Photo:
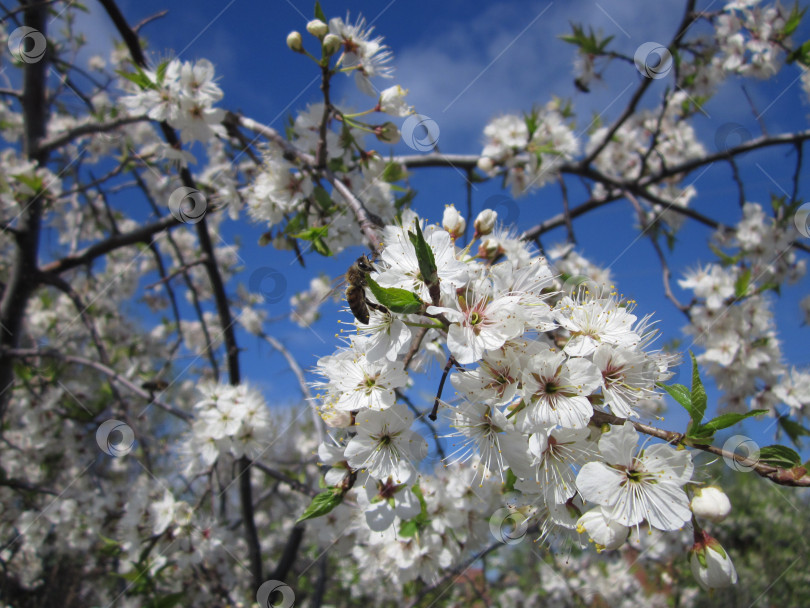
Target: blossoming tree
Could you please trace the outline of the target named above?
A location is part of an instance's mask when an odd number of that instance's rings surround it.
[[[577,50],[576,86],[585,94],[615,62],[637,76],[630,101],[603,123],[578,131],[573,104],[557,99],[520,114],[503,114],[484,126],[485,146],[471,155],[443,154],[435,148],[433,120],[414,112],[401,85],[391,85],[393,54],[363,19],[326,15],[318,4],[305,32],[291,32],[286,39],[289,64],[319,76],[323,100],[295,111],[284,133],[230,108],[210,60],[148,62],[139,30],[111,0],[98,5],[121,39],[110,56],[78,61],[85,38],[76,27],[74,3],[25,1],[3,11],[2,170],[0,177],[0,524],[3,597],[14,606],[321,605],[463,603],[465,580],[488,605],[538,605],[543,597],[578,606],[593,601],[698,602],[697,589],[673,591],[672,574],[651,564],[652,587],[637,584],[618,555],[687,562],[702,589],[722,588],[738,581],[732,556],[722,548],[722,520],[735,515],[728,498],[706,473],[707,454],[760,476],[762,485],[809,486],[810,479],[796,451],[810,400],[810,373],[785,364],[771,307],[782,286],[803,276],[808,250],[808,205],[802,205],[802,157],[810,131],[768,133],[708,153],[692,126],[703,105],[730,76],[761,82],[792,69],[810,93],[810,43],[793,40],[804,10],[747,0],[705,10],[688,0],[669,42],[625,55],[610,40],[577,23],[564,38]],[[269,255],[294,255],[302,263],[353,248],[364,254],[346,275],[351,331],[309,371],[276,338],[259,289],[238,283],[239,247],[215,236],[240,221],[261,225]],[[660,262],[666,298],[684,315],[694,354],[662,348],[653,316],[615,291],[608,271],[588,261],[576,247],[574,224],[580,217],[620,201],[629,204]],[[430,218],[416,213],[407,174],[439,166],[473,183],[499,179],[517,200],[559,185],[558,211],[519,234],[490,209],[473,216],[471,197]],[[240,332],[251,333],[284,355],[304,397],[298,409],[273,408],[245,374]],[[789,150],[794,168],[793,190],[766,203],[747,200],[739,159],[758,150]],[[669,246],[688,221],[710,226],[717,262],[684,272],[678,284],[694,296],[685,304],[672,293]],[[736,196],[715,202],[737,215],[734,226],[691,204],[699,195],[688,177],[715,162],[729,165]],[[525,568],[558,567],[565,592],[548,576],[528,595],[508,583],[510,547],[538,539]],[[292,298],[290,318],[304,327],[313,322],[330,292],[329,280],[313,278],[311,289]],[[750,440],[722,442],[717,434],[749,418],[749,424],[780,425],[782,441],[760,449]],[[369,106],[354,112],[331,99],[332,81],[351,75]],[[683,428],[668,427],[658,415],[667,405],[685,410],[690,420]],[[416,154],[393,156],[377,151],[407,135]],[[542,235],[564,225],[569,239],[563,247],[543,248]],[[709,405],[704,379],[715,383],[721,402]],[[565,185],[577,179],[587,196],[575,201]],[[653,98],[651,85],[665,78],[670,86]],[[427,381],[436,397],[430,402],[418,395]],[[554,561],[561,550],[579,567]],[[691,373],[673,379],[682,359]]]

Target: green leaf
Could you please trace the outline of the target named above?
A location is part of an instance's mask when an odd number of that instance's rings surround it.
[[[691,415],[692,411],[691,404],[691,394],[689,390],[686,386],[680,384],[666,385],[658,383],[658,386],[666,391],[674,400],[685,408]]]
[[[160,63],[157,68],[156,71],[157,84],[162,85],[164,81],[166,72],[170,62],[166,60]]]
[[[790,53],[787,57],[787,62],[792,63],[797,61],[804,65],[810,65],[810,40],[808,40],[799,47]]]
[[[399,535],[406,538],[413,537],[418,531],[420,526],[416,519],[412,519],[407,521],[401,522],[399,530]]]
[[[316,202],[323,210],[328,212],[332,207],[333,203],[329,194],[324,188],[320,186],[316,186],[313,191],[314,198]]]
[[[710,431],[712,435],[719,430],[727,428],[745,419],[767,413],[769,410],[762,409],[758,410],[754,410],[744,413],[730,413],[721,415],[700,426],[700,432]]]
[[[322,238],[317,238],[312,241],[313,243],[313,247],[317,253],[325,257],[330,257],[333,255],[328,245]]]
[[[809,430],[798,423],[786,417],[782,417],[780,416],[778,420],[780,425],[785,431],[793,443],[796,447],[801,447],[800,436],[810,436],[810,430]]]
[[[332,253],[324,239],[328,236],[328,226],[321,226],[319,227],[313,227],[292,235],[293,237],[312,242],[314,250],[323,256],[328,257],[332,255]]]
[[[798,2],[796,2],[788,18],[782,31],[782,37],[789,37],[797,28],[806,11],[806,7],[799,12]]]
[[[285,234],[292,236],[296,233],[303,231],[306,227],[306,216],[304,212],[301,212],[290,218],[284,228]]]
[[[735,283],[735,298],[741,298],[747,295],[748,291],[751,281],[752,272],[750,268],[748,268],[740,275]]]
[[[740,260],[741,255],[735,256],[731,256],[727,254],[720,249],[715,245],[710,243],[709,247],[712,251],[719,259],[722,266],[727,267],[735,264]]]
[[[156,88],[156,84],[152,82],[148,75],[139,67],[135,67],[136,73],[127,72],[120,70],[116,70],[116,74],[132,82],[143,90]]]
[[[331,487],[330,489],[320,493],[315,496],[310,504],[302,515],[297,519],[296,523],[328,514],[343,501],[343,493]]]
[[[297,238],[304,240],[311,241],[315,240],[317,238],[322,238],[328,236],[328,226],[320,226],[316,227],[312,227],[291,235],[292,237]]]
[[[699,372],[698,365],[694,355],[690,350],[690,355],[693,366],[691,395],[692,417],[695,426],[701,426],[707,404],[707,396],[700,377]]]
[[[415,249],[422,279],[427,286],[437,285],[439,281],[435,259],[431,248],[424,238],[419,221],[415,220],[416,229],[416,233],[408,231],[408,235]]]
[[[400,535],[406,537],[412,537],[418,532],[420,528],[425,526],[429,521],[427,510],[427,505],[420,487],[417,483],[410,488],[420,501],[421,510],[420,513],[410,520],[401,523],[399,531]]]
[[[518,478],[512,470],[511,468],[507,470],[507,475],[504,486],[504,492],[506,493],[515,491],[514,486]]]
[[[43,185],[43,178],[35,175],[18,174],[13,176],[16,180],[25,185],[35,192],[41,192]]]
[[[409,190],[405,195],[396,199],[394,203],[395,208],[398,212],[405,206],[409,205],[411,201],[413,201],[418,191],[414,190]]]
[[[372,278],[366,277],[367,283],[378,302],[390,310],[397,313],[404,314],[410,314],[418,312],[422,309],[423,303],[419,297],[412,292],[398,288],[385,288],[376,283]]]
[[[771,445],[760,449],[759,453],[758,462],[781,468],[789,469],[801,465],[801,457],[793,449],[780,445]]]
[[[348,173],[349,171],[342,158],[333,158],[328,161],[328,166],[330,170],[334,173]]]
[[[325,15],[321,7],[320,2],[316,1],[314,9],[314,14],[315,18],[320,20],[328,24],[328,20]]]
[[[383,171],[381,176],[384,181],[388,183],[396,182],[405,179],[408,174],[404,166],[399,163],[392,162],[388,162]]]

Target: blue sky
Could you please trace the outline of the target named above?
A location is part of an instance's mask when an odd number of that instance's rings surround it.
[[[574,48],[556,37],[570,31],[569,21],[583,22],[614,37],[615,48],[630,55],[644,41],[668,42],[681,16],[682,2],[657,3],[652,11],[648,2],[619,0],[555,2],[406,1],[339,3],[326,0],[322,4],[327,17],[363,14],[394,52],[395,79],[380,86],[398,83],[409,90],[409,101],[439,124],[441,152],[474,153],[481,150],[484,124],[500,113],[525,111],[548,102],[552,95],[573,99],[578,125],[584,129],[595,112],[609,123],[621,112],[640,76],[628,64],[617,64],[607,73],[604,85],[595,84],[590,94],[579,93],[573,85]],[[225,96],[221,105],[280,129],[292,112],[320,98],[314,64],[286,49],[285,37],[293,28],[304,32],[305,45],[312,40],[303,30],[312,13],[313,2],[287,1],[258,2],[122,0],[121,9],[132,24],[168,7],[168,15],[142,28],[152,57],[208,58],[215,64]],[[582,253],[597,263],[610,267],[620,292],[638,299],[638,314],[656,313],[665,341],[683,337],[684,318],[663,296],[659,267],[649,242],[637,238],[632,208],[622,201],[573,222]],[[307,272],[301,272],[287,253],[254,246],[263,229],[242,223],[226,225],[221,238],[244,242],[245,283],[255,267],[270,266],[285,275],[288,297],[307,286],[310,277],[322,271],[337,277],[363,251],[354,249],[330,261],[313,255],[307,258]],[[745,87],[770,134],[807,128],[808,106],[797,81],[798,69],[793,65],[771,83],[748,82]],[[282,359],[250,336],[240,335],[245,377],[262,387],[273,402],[293,402],[300,396]],[[728,81],[694,124],[707,150],[714,151],[716,130],[727,123],[740,124],[754,136],[762,133],[737,79]],[[748,199],[767,205],[771,193],[791,190],[792,157],[785,148],[747,155],[740,163]],[[336,347],[337,317],[348,320],[349,314],[336,315],[336,307],[309,330],[277,323],[273,330],[307,368]],[[419,192],[414,207],[431,221],[439,221],[445,203],[465,204],[465,188],[462,178],[451,170],[429,169],[414,175],[411,182]],[[787,360],[803,368],[810,364],[807,346],[810,328],[801,326],[798,300],[809,292],[810,280],[788,288],[774,306]],[[700,194],[691,206],[728,224],[737,221],[736,191],[725,164],[689,178]],[[708,229],[687,223],[670,260],[676,280],[686,267],[715,260],[705,245]],[[553,184],[519,201],[518,227],[524,229],[561,211],[559,189]],[[372,101],[356,92],[351,79],[337,79],[333,99],[361,105]],[[114,32],[102,16],[89,16],[94,33],[91,45],[104,48]],[[474,192],[474,210],[480,210],[491,196],[502,193],[497,184],[480,184]],[[653,106],[671,81],[654,81],[642,105]],[[271,317],[285,313],[287,298],[267,308]],[[546,247],[565,238],[561,231],[544,236]],[[582,199],[583,190],[571,181],[572,203]],[[663,426],[676,429],[683,419],[675,413]],[[793,39],[805,40],[810,29],[803,24]],[[430,372],[430,386],[437,386],[440,369]],[[698,4],[720,10],[723,2]],[[400,143],[394,153],[413,153]],[[686,301],[688,296],[673,284],[677,296]],[[800,191],[806,196],[808,183],[805,177]]]

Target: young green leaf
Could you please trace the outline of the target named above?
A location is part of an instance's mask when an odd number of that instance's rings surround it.
[[[735,283],[735,297],[739,299],[743,297],[748,294],[749,287],[751,282],[752,272],[750,268],[748,268],[740,275]]]
[[[801,465],[801,457],[793,450],[785,446],[779,445],[771,445],[760,449],[758,462],[781,468],[789,469]]]
[[[424,238],[419,221],[415,221],[416,229],[416,233],[408,231],[408,235],[414,247],[419,265],[420,273],[425,284],[429,286],[438,284],[438,280],[437,268],[433,252],[431,248]]]
[[[747,418],[760,415],[767,413],[768,410],[760,409],[751,411],[744,413],[729,413],[721,415],[700,426],[699,430],[703,432],[709,431],[711,435],[720,430],[730,427]]]
[[[298,519],[296,523],[306,520],[322,516],[330,512],[343,501],[343,493],[331,487],[330,489],[320,493],[315,496],[310,504],[302,515]]]
[[[393,162],[388,162],[383,171],[381,176],[383,180],[388,183],[396,182],[405,179],[408,174],[406,169],[402,164]]]
[[[693,366],[691,395],[692,417],[695,426],[701,425],[705,412],[707,404],[707,396],[700,377],[699,372],[698,365],[694,354],[690,351]]]
[[[333,204],[331,198],[329,194],[324,188],[320,186],[316,186],[313,190],[313,194],[316,202],[323,210],[328,212],[332,208]]]
[[[367,283],[378,302],[390,310],[400,314],[410,314],[418,312],[422,309],[423,304],[420,298],[415,294],[409,291],[398,288],[385,288],[376,283],[373,279],[367,277]]]
[[[291,236],[312,242],[315,251],[324,256],[328,257],[332,255],[332,253],[324,239],[328,236],[328,226],[321,226],[319,227],[312,227],[292,235]]]
[[[796,447],[801,447],[801,443],[800,436],[810,436],[810,430],[804,427],[800,424],[784,416],[780,416],[778,420],[780,425]]]
[[[314,9],[314,14],[315,18],[320,20],[325,23],[328,23],[328,19],[322,9],[320,2],[316,1]]]
[[[686,386],[680,384],[666,385],[657,382],[657,386],[665,390],[674,400],[685,408],[690,415],[692,415],[691,398],[691,394],[689,390]]]
[[[415,519],[410,520],[401,522],[399,530],[399,536],[406,538],[412,537],[416,534],[419,529],[419,521],[418,523]]]
[[[798,1],[794,6],[788,18],[782,31],[782,36],[786,38],[792,34],[797,29],[807,9],[798,10]]]

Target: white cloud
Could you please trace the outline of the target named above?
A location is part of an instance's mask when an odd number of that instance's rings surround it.
[[[574,48],[557,37],[570,32],[569,22],[576,22],[615,37],[611,47],[631,56],[639,45],[650,40],[667,43],[674,34],[673,29],[680,20],[682,8],[676,3],[656,3],[655,8],[642,11],[637,3],[615,0],[552,2],[542,1],[529,3],[515,1],[490,5],[477,13],[467,12],[465,20],[445,25],[436,36],[439,24],[431,23],[430,37],[424,36],[406,48],[394,48],[395,81],[409,90],[409,100],[419,112],[435,119],[441,130],[439,146],[443,152],[478,152],[485,124],[500,113],[529,111],[532,105],[543,105],[554,96],[573,97],[580,124],[585,127],[593,111],[600,112],[610,105],[607,119],[615,117],[629,98],[632,87],[617,101],[616,94],[639,81],[640,75],[626,63],[610,68],[608,86],[596,85],[590,95],[579,94],[573,85]],[[377,24],[377,32],[385,37],[387,24],[383,18]],[[346,86],[339,86],[339,94],[356,101]]]

